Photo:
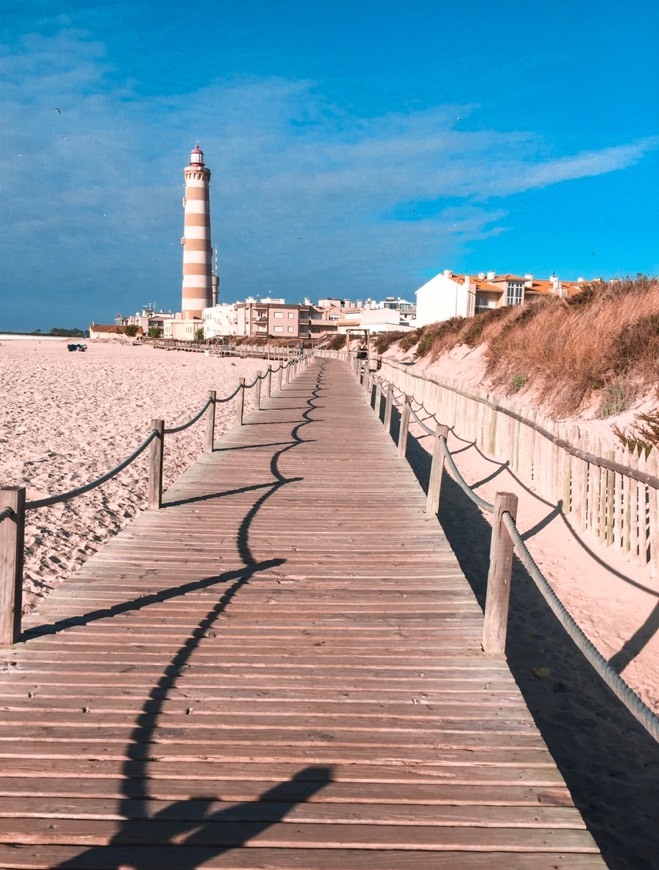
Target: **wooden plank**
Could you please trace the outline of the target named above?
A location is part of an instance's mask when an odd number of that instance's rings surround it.
[[[369,407],[367,397],[340,363],[316,364],[244,417],[165,494],[161,511],[142,514],[27,618],[24,639],[0,658],[0,867],[77,866],[370,868],[604,866],[503,660],[492,660],[481,652],[482,612],[438,526],[424,519],[426,501],[408,465],[396,461],[396,447]],[[454,405],[478,438],[484,421],[470,406]]]
[[[408,870],[448,870],[468,866],[474,870],[491,870],[497,858],[490,853],[456,851],[426,852],[412,848],[403,852],[371,848],[367,850],[315,848],[311,860],[309,851],[298,849],[260,848],[256,854],[250,849],[219,850],[193,845],[178,849],[168,845],[136,849],[121,845],[83,850],[79,847],[32,844],[17,848],[0,845],[0,865],[11,870],[31,870],[35,868],[72,866],[84,870],[116,870],[120,867],[166,867],[170,870],[188,870],[192,867],[225,868],[232,870],[254,870],[255,865],[273,870],[309,870],[310,866],[327,870],[400,870],[402,865]],[[508,852],[501,856],[499,865],[509,870],[589,870],[602,867],[601,858],[595,855],[575,853],[567,855],[562,851],[546,851],[541,854],[528,852]]]

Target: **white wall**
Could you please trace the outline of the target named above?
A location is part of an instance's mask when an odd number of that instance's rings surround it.
[[[416,317],[416,326],[423,326],[430,323],[447,320],[456,316],[468,317],[468,291],[464,284],[460,284],[441,272],[416,291],[417,306]]]

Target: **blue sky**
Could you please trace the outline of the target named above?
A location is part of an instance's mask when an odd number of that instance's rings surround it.
[[[498,0],[317,1],[311,0],[198,0],[194,3],[0,0],[0,167],[1,219],[0,331],[87,325],[133,312],[149,301],[166,310],[180,308],[183,169],[197,141],[211,170],[212,244],[218,246],[222,302],[254,295],[284,296],[288,302],[333,295],[355,299],[393,295],[413,299],[415,289],[440,270],[517,272],[570,279],[659,273],[657,200],[659,159],[659,77],[655,55],[659,37],[659,5],[653,0]]]

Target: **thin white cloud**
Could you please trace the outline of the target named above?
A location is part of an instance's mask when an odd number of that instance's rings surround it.
[[[0,69],[8,84],[0,94],[0,192],[4,205],[0,251],[4,262],[0,288],[6,314],[12,292],[35,292],[52,317],[57,309],[52,285],[76,314],[75,322],[133,309],[154,296],[163,306],[176,306],[179,300],[182,173],[189,149],[199,140],[212,170],[213,242],[219,246],[223,292],[231,298],[249,293],[274,292],[296,298],[302,295],[411,293],[416,275],[455,261],[468,246],[504,231],[507,195],[616,171],[633,165],[659,144],[658,137],[568,156],[538,156],[548,147],[529,131],[468,131],[458,124],[474,107],[443,105],[429,110],[353,119],[324,101],[311,83],[278,79],[218,81],[194,93],[138,97],[107,63],[102,44],[80,31],[64,30],[52,36],[28,35],[5,53]],[[401,219],[407,203],[418,203],[424,219]]]

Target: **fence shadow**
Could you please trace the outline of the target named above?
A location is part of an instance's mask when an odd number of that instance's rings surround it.
[[[509,666],[540,731],[609,867],[621,870],[655,867],[659,848],[659,831],[655,823],[659,815],[659,791],[656,787],[657,744],[605,686],[564,631],[519,560],[514,557],[509,622],[506,652]],[[484,607],[489,558],[490,527],[477,508],[446,472],[443,479],[439,521],[480,606]],[[407,458],[422,487],[427,491],[431,457],[411,433],[408,439]]]

